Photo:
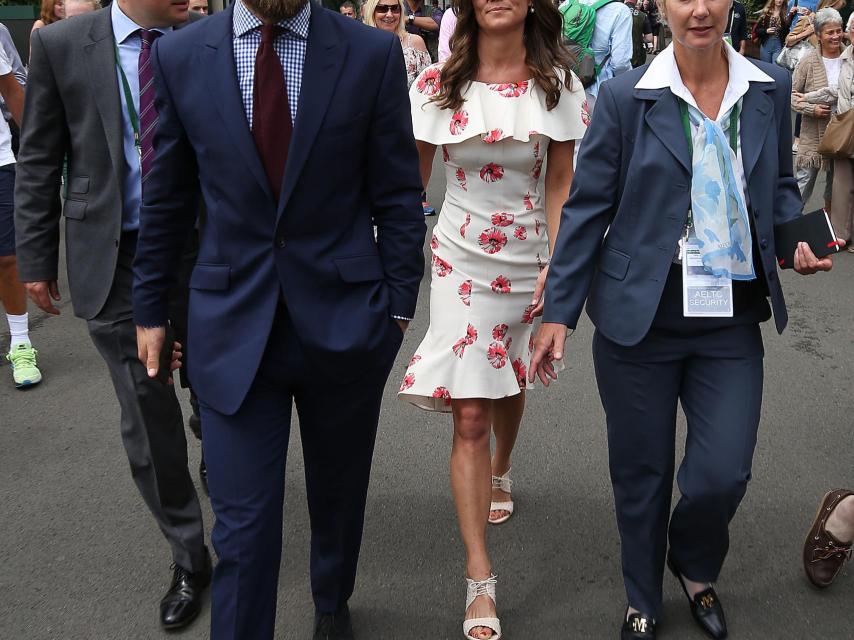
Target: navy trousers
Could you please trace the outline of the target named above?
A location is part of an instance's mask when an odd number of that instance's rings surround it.
[[[243,405],[233,416],[217,413],[200,398],[204,435],[203,446],[207,467],[211,503],[216,519],[211,538],[218,557],[213,576],[210,637],[214,640],[267,640],[273,638],[282,540],[285,465],[290,432],[292,403],[296,405],[300,428],[311,529],[311,584],[316,610],[333,613],[346,604],[354,589],[373,451],[383,389],[402,339],[402,331],[390,317],[386,327],[387,337],[379,351],[366,357],[361,374],[348,382],[336,379],[336,372],[325,369],[322,359],[305,353],[296,338],[285,307],[281,304],[276,323],[256,378]]]
[[[668,543],[676,564],[688,579],[710,583],[717,579],[729,547],[728,525],[745,493],[750,474],[761,409],[764,349],[758,323],[737,324],[698,331],[694,319],[671,320],[669,330],[653,328],[637,346],[623,347],[596,333],[593,344],[594,363],[600,395],[607,417],[610,469],[622,548],[622,568],[629,605],[653,617],[660,618],[663,574]],[[671,516],[672,487],[674,471],[677,401],[681,403],[688,421],[685,454],[676,476],[681,497]]]

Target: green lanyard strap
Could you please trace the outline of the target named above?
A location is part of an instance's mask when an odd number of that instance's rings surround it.
[[[737,103],[733,107],[730,113],[729,124],[729,140],[731,149],[736,153],[738,148],[738,129],[739,107]],[[691,134],[690,121],[687,102],[679,98],[679,104],[681,117],[684,131],[689,147],[693,149],[693,138]]]
[[[131,123],[134,135],[134,144],[140,157],[141,155],[140,131],[139,118],[134,104],[133,97],[128,80],[120,61],[118,45],[114,42],[116,63],[122,82],[126,106]]]

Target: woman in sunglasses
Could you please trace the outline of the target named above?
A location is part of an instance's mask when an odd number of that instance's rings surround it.
[[[403,9],[401,0],[367,0],[365,8],[365,24],[397,34],[403,50],[407,76],[407,87],[411,85],[420,72],[431,64],[431,59],[425,43],[422,37],[418,35],[407,33],[404,23],[401,19]]]

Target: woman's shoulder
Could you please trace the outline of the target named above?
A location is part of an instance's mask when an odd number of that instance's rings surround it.
[[[427,51],[426,44],[424,40],[420,35],[414,34],[408,34],[407,44],[414,49],[420,51]]]

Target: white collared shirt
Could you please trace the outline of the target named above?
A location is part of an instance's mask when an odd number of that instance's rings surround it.
[[[720,109],[715,120],[723,128],[724,123],[719,119],[722,114],[727,114],[749,90],[750,82],[773,82],[772,78],[735,51],[728,43],[724,41],[724,48],[728,61],[729,77]],[[674,95],[699,110],[695,98],[684,84],[676,62],[672,42],[652,61],[647,70],[635,86],[636,89],[654,89],[669,88]],[[739,120],[739,132],[737,150],[737,161],[734,168],[742,188],[745,202],[749,203],[746,179],[743,163]],[[696,134],[698,126],[691,122],[692,134]]]

